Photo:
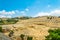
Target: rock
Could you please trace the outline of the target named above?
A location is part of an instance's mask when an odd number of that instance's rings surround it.
[[[13,40],[11,39],[3,34],[4,33],[0,33],[0,40]]]

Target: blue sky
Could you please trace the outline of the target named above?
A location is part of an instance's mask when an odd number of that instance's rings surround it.
[[[52,15],[56,16],[60,16],[60,0],[0,0],[0,16],[3,17],[10,17],[23,16],[33,16],[34,17],[39,16]]]

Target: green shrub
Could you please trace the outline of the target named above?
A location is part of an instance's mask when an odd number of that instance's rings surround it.
[[[0,32],[2,32],[2,27],[0,27]]]
[[[4,23],[2,19],[0,21],[0,25],[2,25]]]
[[[19,18],[22,20],[29,19],[33,17],[24,16]]]
[[[24,36],[26,35],[22,34],[20,36],[22,40],[24,40]]]
[[[29,37],[28,35],[27,40],[32,40],[33,38],[34,37]]]
[[[49,16],[46,18],[51,20],[53,17],[51,16],[50,18]]]
[[[46,40],[60,40],[60,29],[53,29],[55,30],[51,30],[47,31],[50,33],[48,34],[50,35],[46,36]]]

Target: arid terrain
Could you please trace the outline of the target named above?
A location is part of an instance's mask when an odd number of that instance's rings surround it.
[[[24,40],[27,40],[28,35],[29,37],[33,37],[33,39],[31,40],[45,40],[45,35],[46,37],[49,33],[48,32],[49,29],[60,28],[60,18],[59,17],[51,16],[44,16],[40,17],[32,18],[24,20],[20,20],[16,23],[14,24],[2,25],[1,25],[3,29],[6,29],[13,30],[14,33],[13,34],[10,38],[13,40],[21,40],[20,36],[21,34],[25,35]],[[8,36],[10,32],[11,31],[8,31],[4,32],[5,35]]]

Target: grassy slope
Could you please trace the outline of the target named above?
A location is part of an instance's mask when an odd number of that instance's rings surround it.
[[[54,17],[54,18],[50,20],[51,19],[47,19],[47,17],[37,17],[39,18],[34,18],[26,20],[18,20],[20,21],[15,24],[8,25],[4,25],[2,26],[7,26],[11,29],[16,29],[14,31],[14,35],[17,36],[19,36],[21,34],[30,35],[28,36],[33,36],[34,38],[34,40],[44,40],[45,39],[44,36],[48,35],[48,29],[53,28],[60,28],[60,18]],[[15,27],[17,28],[14,28]],[[17,30],[17,31],[16,32],[16,30]]]

